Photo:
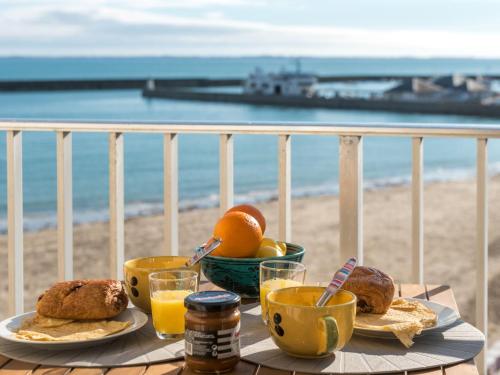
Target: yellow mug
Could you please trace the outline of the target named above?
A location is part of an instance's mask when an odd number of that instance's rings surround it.
[[[149,273],[158,272],[164,270],[179,269],[186,268],[185,264],[189,257],[177,256],[152,256],[154,257],[138,258],[129,260],[124,263],[124,271],[125,285],[129,298],[133,304],[148,313],[151,313],[150,293],[149,286]],[[198,282],[199,284],[200,266],[200,262],[188,269],[198,273]]]
[[[324,287],[306,286],[298,286],[271,291],[266,298],[268,311],[267,316],[267,326],[273,340],[278,347],[290,355],[303,358],[312,358],[325,357],[342,348],[347,344],[352,336],[356,311],[356,296],[349,291],[339,290],[335,296],[330,299],[326,306],[316,308],[315,304],[325,289]]]

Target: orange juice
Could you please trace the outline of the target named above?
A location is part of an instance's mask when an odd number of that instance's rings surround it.
[[[187,310],[184,306],[184,299],[190,294],[194,292],[190,290],[162,290],[160,291],[155,291],[151,299],[153,324],[157,332],[167,335],[180,335],[184,333],[185,325],[185,320],[184,316]]]
[[[262,312],[262,318],[265,323],[266,319],[267,308],[265,299],[268,293],[273,290],[290,287],[300,286],[302,283],[298,281],[293,280],[276,278],[277,279],[270,279],[263,282],[260,286],[260,300]]]

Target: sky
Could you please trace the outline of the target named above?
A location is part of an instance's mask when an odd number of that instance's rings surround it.
[[[235,56],[264,55],[291,56],[454,57],[500,58],[500,0],[272,0],[183,0],[179,1],[159,0],[0,0],[0,56]]]

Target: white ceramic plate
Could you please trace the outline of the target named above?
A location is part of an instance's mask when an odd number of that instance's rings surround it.
[[[53,342],[49,341],[32,341],[19,339],[15,337],[15,332],[21,325],[24,319],[34,316],[35,312],[26,313],[12,317],[0,322],[0,337],[6,340],[17,343],[25,344],[39,349],[60,350],[65,350],[89,347],[102,344],[114,340],[119,337],[126,335],[143,327],[148,322],[148,318],[146,314],[134,308],[128,308],[112,320],[121,321],[130,321],[131,325],[121,331],[111,335],[95,339],[76,341]]]
[[[446,306],[437,303],[422,299],[406,298],[403,299],[410,300],[416,300],[420,302],[426,306],[434,311],[437,315],[437,324],[433,327],[423,329],[421,334],[416,337],[447,327],[451,325],[457,321],[460,317],[456,311]],[[375,330],[362,328],[354,328],[354,333],[358,335],[370,337],[390,339],[398,339],[392,332],[388,331]]]

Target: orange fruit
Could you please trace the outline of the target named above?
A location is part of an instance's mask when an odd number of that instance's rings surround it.
[[[226,214],[230,212],[243,212],[248,214],[256,219],[260,226],[263,235],[265,233],[266,225],[266,221],[263,214],[262,214],[260,210],[253,206],[248,204],[242,204],[233,207],[227,211],[226,210]]]
[[[234,212],[226,213],[217,223],[214,228],[213,235],[214,238],[220,238],[222,241],[221,245],[212,252],[212,255],[227,257],[245,258],[246,257],[254,257],[259,248],[262,237],[261,227],[255,218],[250,215],[243,212]]]

